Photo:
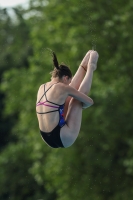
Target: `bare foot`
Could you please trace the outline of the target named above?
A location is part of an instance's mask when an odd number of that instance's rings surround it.
[[[90,53],[90,58],[88,63],[87,68],[90,67],[94,70],[92,71],[96,70],[97,66],[98,57],[99,57],[98,53],[95,51],[93,49]]]

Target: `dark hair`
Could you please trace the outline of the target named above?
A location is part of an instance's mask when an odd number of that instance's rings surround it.
[[[54,70],[51,72],[49,73],[51,74],[53,78],[58,77],[61,79],[63,76],[69,76],[67,77],[72,78],[72,73],[68,66],[64,65],[66,64],[61,64],[59,65],[57,58],[54,52],[52,51],[53,62],[54,66]]]

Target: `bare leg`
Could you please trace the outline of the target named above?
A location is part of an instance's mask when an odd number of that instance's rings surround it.
[[[78,90],[80,86],[81,82],[82,82],[87,70],[87,66],[90,56],[91,50],[87,52],[80,65],[70,84],[70,86]],[[68,110],[68,106],[71,99],[71,97],[68,97],[66,100],[65,104],[64,113],[64,118],[66,115]]]
[[[61,133],[60,134],[62,142],[65,147],[71,146],[74,142],[78,136],[80,130],[82,117],[82,103],[77,100],[72,98],[69,104],[68,111],[66,118],[67,126],[65,126],[61,129]],[[81,85],[79,89],[80,92],[84,92],[86,94],[90,91],[90,87],[92,82],[93,71],[92,69],[88,69],[84,79],[83,80]]]
[[[62,142],[65,147],[71,146],[73,144],[77,137],[79,133],[81,125],[82,115],[82,103],[77,100],[72,98],[69,104],[68,111],[66,118],[67,125],[66,125],[61,129],[61,133],[60,134]],[[89,63],[88,64],[87,72],[79,88],[79,91],[83,93],[88,94],[90,90],[92,82],[94,67],[95,66]]]

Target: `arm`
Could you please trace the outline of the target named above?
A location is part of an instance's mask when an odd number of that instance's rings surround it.
[[[83,108],[85,108],[89,107],[94,104],[93,100],[89,97],[83,93],[82,93],[70,86],[65,86],[67,87],[66,90],[68,94],[68,96],[70,96],[76,99],[81,102],[82,102],[83,106]]]
[[[38,98],[40,90],[40,88],[43,86],[41,85],[38,90],[37,94],[37,98],[36,103],[38,102]]]

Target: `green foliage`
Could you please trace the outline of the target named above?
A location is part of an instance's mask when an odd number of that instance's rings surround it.
[[[84,199],[107,200],[132,199],[133,175],[133,144],[132,139],[133,126],[132,101],[133,95],[131,87],[131,83],[133,75],[132,60],[132,54],[131,56],[133,42],[131,24],[133,3],[130,1],[125,2],[96,0],[95,2],[82,0],[79,2],[75,0],[69,1],[52,0],[46,1],[38,0],[31,0],[29,9],[15,8],[16,18],[16,23],[7,15],[5,11],[1,11],[0,27],[6,34],[1,33],[0,42],[4,49],[0,57],[1,85],[2,105],[2,125],[4,122],[5,132],[6,135],[10,135],[11,138],[2,149],[0,160],[0,199],[11,199],[19,200],[23,199],[68,200],[75,199],[79,200]],[[46,48],[50,48],[55,51],[60,62],[64,62],[70,66],[74,74],[80,62],[87,50],[94,48],[98,51],[100,56],[97,70],[94,75],[92,89],[90,95],[94,101],[94,106],[84,111],[81,130],[78,139],[72,147],[65,149],[59,149],[55,150],[48,147],[41,139],[39,132],[35,111],[36,94],[39,86],[43,83],[48,81],[50,77],[49,73],[52,69],[52,64],[50,55]],[[11,44],[9,44],[7,38],[13,38]],[[6,129],[9,125],[10,129]]]

